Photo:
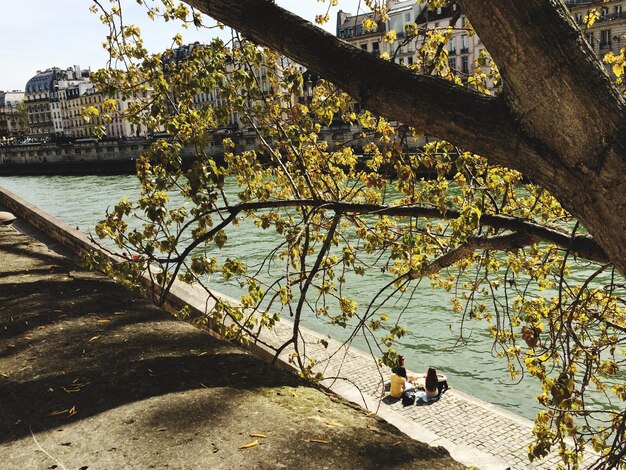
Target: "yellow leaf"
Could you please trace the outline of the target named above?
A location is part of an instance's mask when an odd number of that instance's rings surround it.
[[[70,410],[65,409],[64,410],[60,410],[54,411],[48,414],[48,416],[55,416],[63,414],[68,412]]]
[[[68,417],[72,416],[78,413],[77,412],[77,411],[75,406],[73,406],[68,412]]]
[[[245,449],[253,447],[258,445],[259,443],[258,439],[253,441],[245,445],[240,446],[239,449]]]
[[[330,444],[331,442],[327,440],[317,439],[310,439],[309,442],[321,443],[326,444]]]
[[[91,338],[87,341],[90,342],[91,342],[100,338],[100,336],[95,336]]]
[[[249,437],[256,437],[263,438],[267,438],[268,436],[264,434],[258,433],[253,433],[249,435],[251,436]]]
[[[103,319],[101,320],[97,320],[97,323],[103,324],[111,322],[111,320],[107,319]]]

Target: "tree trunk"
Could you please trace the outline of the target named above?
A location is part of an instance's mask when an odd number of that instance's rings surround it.
[[[580,220],[622,274],[626,276],[626,114],[623,100],[573,22],[565,5],[558,0],[462,0],[463,8],[500,70],[504,80],[505,92],[496,98],[481,95],[437,78],[422,76],[347,44],[308,22],[265,0],[185,0],[189,5],[238,30],[254,41],[278,51],[331,81],[375,113],[397,120],[485,157],[493,164],[515,169],[550,191],[566,209]]]

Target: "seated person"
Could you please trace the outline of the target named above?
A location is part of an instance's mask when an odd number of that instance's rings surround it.
[[[408,381],[407,383],[406,371],[404,367],[398,367],[394,368],[394,372],[391,376],[390,396],[396,398],[402,397],[404,390],[413,386]]]
[[[414,382],[417,378],[415,376],[407,375],[405,367],[405,358],[403,355],[399,355],[397,361],[397,363],[396,367],[392,368],[392,373],[397,374],[395,375],[400,375],[410,382]],[[398,374],[398,371],[403,372],[400,374]]]
[[[440,386],[438,374],[434,368],[430,367],[429,368],[426,374],[425,383],[424,389],[427,397],[435,397],[439,395],[443,390],[443,385],[447,390],[447,381],[442,381]]]
[[[398,355],[397,359],[397,363],[395,367],[392,368],[392,373],[397,374],[397,370],[402,367],[403,368],[404,367],[405,359],[403,355]]]

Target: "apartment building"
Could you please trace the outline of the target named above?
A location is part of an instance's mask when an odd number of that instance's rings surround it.
[[[26,83],[25,90],[25,99],[31,132],[31,134],[38,136],[52,136],[59,130],[55,128],[52,116],[53,110],[53,94],[55,91],[55,84],[62,76],[62,71],[58,68],[54,67],[44,71],[40,71]]]
[[[362,26],[366,19],[378,21],[373,12],[353,16],[340,10],[337,16],[337,37],[365,50],[381,54],[385,53],[394,62],[415,68],[417,72],[425,72],[426,61],[418,52],[428,39],[428,35],[438,31],[446,36],[445,50],[449,67],[462,82],[466,83],[474,71],[488,71],[489,59],[481,40],[466,27],[467,19],[456,2],[443,7],[430,9],[423,6],[416,0],[387,0],[386,5],[388,18],[385,23],[378,22],[379,28],[375,31],[368,31]],[[617,54],[626,44],[626,0],[609,0],[601,3],[596,0],[566,0],[575,21],[584,33],[592,49],[602,59],[609,51]],[[384,41],[385,34],[395,30],[396,40],[390,43]],[[495,92],[493,80],[488,79],[485,84],[487,90]]]
[[[343,39],[368,52],[378,55],[385,51],[384,47],[383,38],[386,28],[385,24],[381,21],[376,19],[373,13],[368,13],[356,15],[351,15],[340,10],[337,17],[336,34],[338,38]],[[366,29],[364,24],[365,20],[370,20],[376,22],[376,29],[372,31]]]
[[[38,71],[36,75],[27,82],[25,89],[25,101],[32,135],[46,137],[69,135],[64,127],[67,123],[67,110],[65,104],[68,94],[68,90],[78,87],[83,90],[88,88],[90,69],[84,70],[77,66],[66,69],[61,69],[57,67],[50,68],[44,71]]]
[[[24,92],[16,90],[8,92],[4,92],[0,91],[0,140],[8,140],[23,136],[28,133],[28,124],[26,120],[24,100]]]
[[[26,83],[25,102],[31,129],[29,135],[43,138],[48,137],[82,138],[94,136],[95,126],[106,125],[106,135],[112,138],[125,138],[149,135],[146,126],[132,124],[123,117],[131,102],[142,98],[135,96],[124,98],[119,92],[117,98],[118,104],[110,122],[106,123],[101,117],[93,117],[88,121],[83,118],[83,110],[87,107],[94,107],[102,113],[105,98],[95,87],[89,78],[90,70],[76,66],[65,69],[51,68],[38,73]]]
[[[626,0],[611,0],[601,3],[590,0],[566,0],[575,21],[583,32],[590,46],[601,59],[609,52],[616,54],[626,45]]]

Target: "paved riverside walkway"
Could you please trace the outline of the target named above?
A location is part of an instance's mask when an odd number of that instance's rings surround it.
[[[383,389],[383,382],[389,379],[390,369],[380,369],[373,357],[355,348],[345,346],[311,330],[303,329],[307,354],[320,360],[315,369],[330,378],[321,382],[339,395],[373,411],[415,439],[434,445],[440,445],[447,449],[455,459],[467,465],[485,469],[540,469],[555,468],[561,457],[557,455],[532,463],[528,461],[528,446],[532,439],[533,422],[496,406],[470,396],[454,388],[454,377],[447,377],[451,388],[437,402],[420,406],[403,406],[400,400],[392,399]],[[292,330],[284,323],[277,327],[273,334],[275,343],[290,336]],[[320,340],[328,341],[328,348],[324,347]],[[338,351],[333,357],[329,358],[329,352]],[[267,340],[270,335],[266,334],[263,339]]]
[[[383,390],[384,382],[389,379],[390,371],[387,367],[380,368],[372,356],[356,348],[348,346],[309,329],[301,327],[303,339],[300,350],[318,361],[313,371],[322,373],[327,379],[322,379],[322,384],[344,398],[372,411],[413,438],[431,445],[445,447],[454,459],[470,467],[486,470],[552,469],[562,462],[557,453],[553,452],[545,458],[531,463],[528,458],[528,448],[533,438],[532,430],[534,423],[530,420],[455,389],[453,376],[448,376],[448,382],[451,387],[437,402],[422,406],[403,406],[400,400],[393,399]],[[281,319],[272,331],[264,330],[259,338],[264,342],[277,347],[293,335],[291,322]],[[207,299],[205,291],[186,286],[179,286],[189,304],[200,311],[212,308],[213,302]],[[596,460],[597,455],[589,453],[584,460],[580,468],[587,468]],[[279,357],[286,363],[293,349],[287,347]],[[233,303],[237,300],[214,292],[218,296]],[[323,341],[328,343],[328,347],[324,346]]]

